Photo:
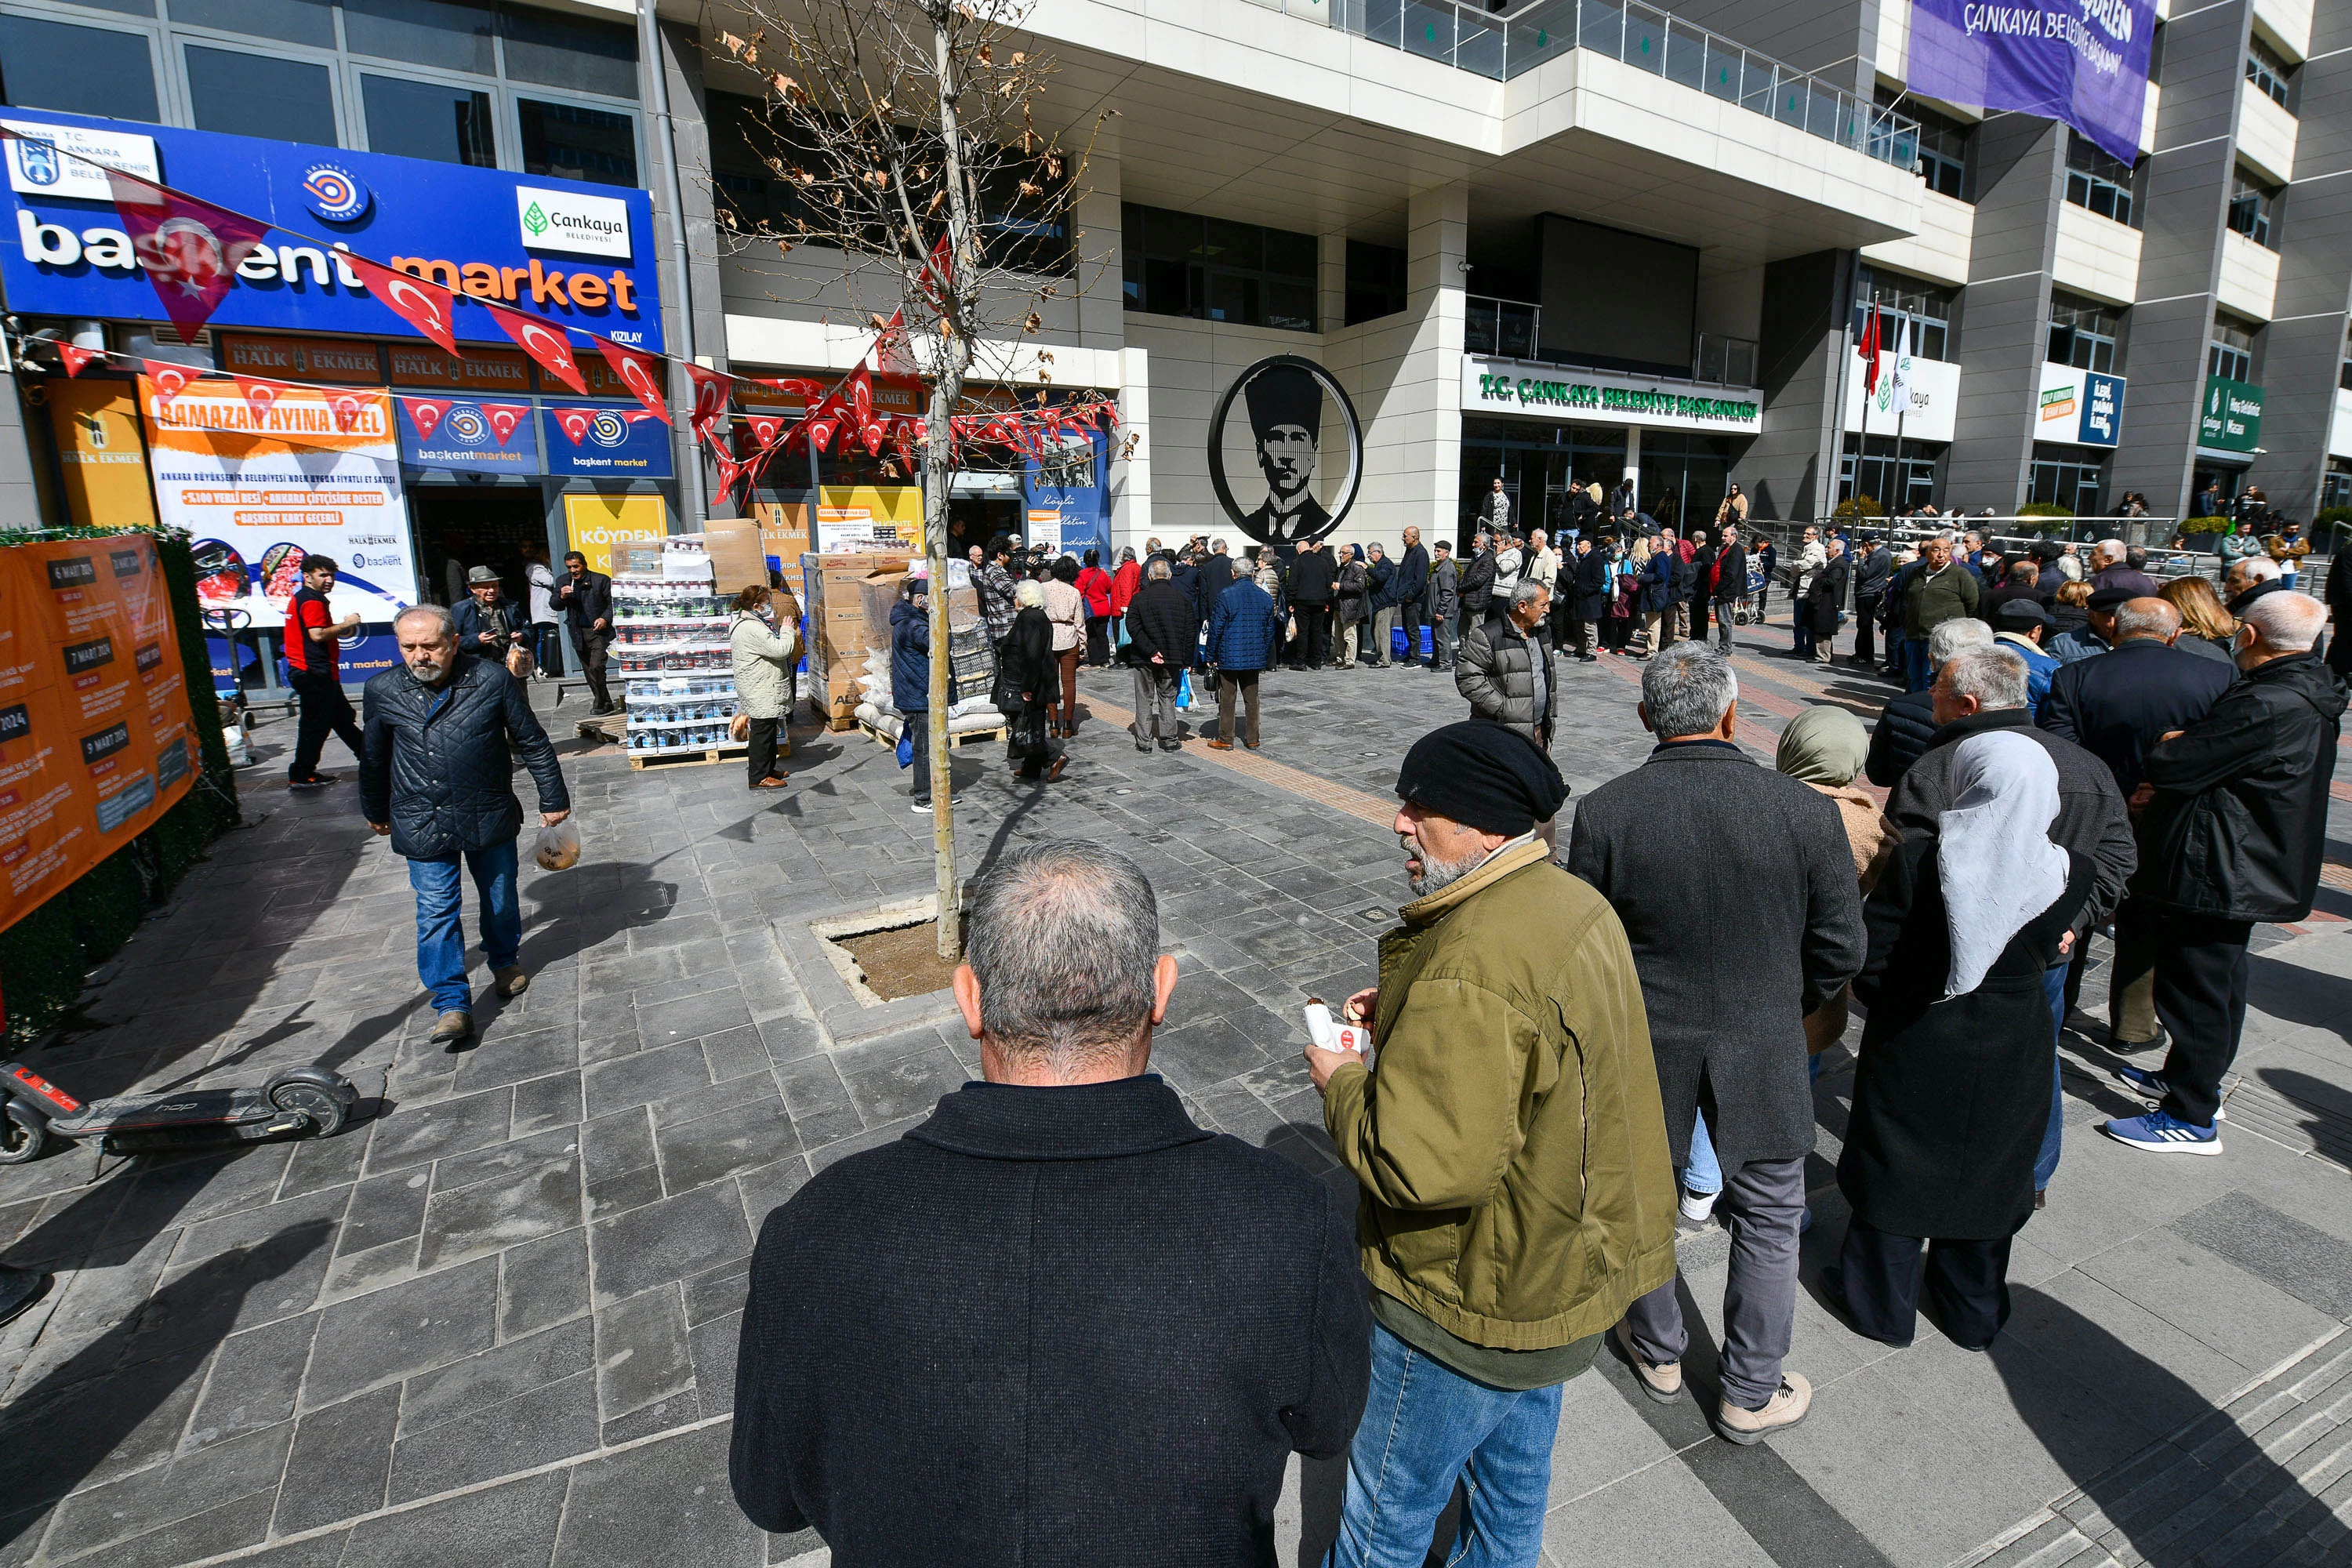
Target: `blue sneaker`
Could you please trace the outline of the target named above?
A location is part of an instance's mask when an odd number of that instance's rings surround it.
[[[2160,1109],[2154,1109],[2139,1117],[2103,1122],[2100,1130],[2116,1141],[2149,1152],[2217,1155],[2224,1152],[2216,1127],[2200,1127],[2178,1120]]]
[[[2127,1089],[2151,1105],[2160,1105],[2170,1093],[2169,1082],[2160,1072],[2123,1066],[2116,1068],[2116,1077]],[[2216,1107],[2215,1121],[2227,1120],[2225,1108]]]

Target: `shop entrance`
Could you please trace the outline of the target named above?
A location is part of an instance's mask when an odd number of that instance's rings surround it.
[[[1023,504],[1017,496],[982,497],[950,497],[948,510],[950,555],[961,556],[972,546],[984,546],[992,537],[1001,533],[1025,532]]]
[[[1570,518],[1569,489],[1598,483],[1605,494],[1615,487],[1626,471],[1627,442],[1623,428],[1562,425],[1511,418],[1465,416],[1456,551],[1467,551],[1495,479],[1500,477],[1512,503],[1513,524],[1521,530],[1541,526],[1556,534]]]
[[[500,574],[505,595],[518,604],[528,604],[520,548],[525,542],[544,544],[548,536],[545,501],[539,486],[458,486],[412,483],[407,492],[414,520],[419,570],[425,595],[430,601],[452,605],[465,595],[464,581],[468,568],[486,565]]]

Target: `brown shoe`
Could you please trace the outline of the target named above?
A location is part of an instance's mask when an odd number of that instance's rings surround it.
[[[440,1014],[435,1026],[428,1036],[429,1042],[448,1044],[469,1037],[473,1031],[473,1021],[468,1012],[453,1010]]]
[[[493,976],[496,991],[500,997],[509,999],[524,993],[530,985],[530,975],[519,963],[494,970]]]
[[[1066,765],[1066,754],[1054,759],[1044,775],[1045,782],[1054,782],[1061,776]]]
[[[788,775],[770,775],[755,783],[751,787],[755,789],[777,789],[788,787]]]
[[[1233,742],[1222,739],[1213,739],[1207,742],[1209,749],[1222,751],[1229,751],[1233,749]]]
[[[1634,1346],[1627,1324],[1622,1320],[1614,1331],[1614,1336],[1628,1360],[1644,1393],[1659,1403],[1674,1403],[1682,1393],[1683,1382],[1679,1362],[1654,1363],[1648,1362]]]
[[[1791,1427],[1802,1421],[1809,1411],[1812,1390],[1808,1380],[1797,1373],[1784,1373],[1780,1387],[1762,1409],[1751,1412],[1725,1400],[1719,1405],[1717,1431],[1726,1439],[1743,1446],[1755,1444],[1772,1433]]]

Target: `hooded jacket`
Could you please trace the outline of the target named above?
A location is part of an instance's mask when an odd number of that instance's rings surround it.
[[[362,804],[366,821],[390,825],[394,852],[407,858],[433,859],[514,839],[521,828],[523,810],[513,790],[509,742],[520,750],[537,786],[541,812],[569,811],[571,803],[558,760],[520,686],[498,661],[460,652],[449,679],[438,689],[425,686],[403,665],[371,677],[363,690],[363,752],[360,771]]]
[[[1603,899],[1551,863],[1546,845],[1535,839],[1499,851],[1475,872],[1400,910],[1402,924],[1381,939],[1375,1070],[1346,1062],[1332,1076],[1323,1100],[1326,1128],[1360,1187],[1359,1230],[1363,1268],[1372,1286],[1463,1341],[1505,1350],[1550,1349],[1609,1329],[1633,1300],[1674,1277],[1675,1193],[1641,988],[1623,931]]]
[[[928,710],[930,672],[930,627],[928,607],[920,602],[902,597],[891,606],[890,667],[893,705],[901,714]]]

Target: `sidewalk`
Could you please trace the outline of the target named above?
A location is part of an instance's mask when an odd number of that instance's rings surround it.
[[[0,1248],[59,1271],[51,1298],[0,1333],[0,1568],[24,1563],[823,1563],[814,1536],[764,1539],[733,1508],[724,1468],[744,1270],[760,1219],[828,1162],[899,1135],[978,1066],[943,997],[860,1007],[808,925],[931,890],[930,834],[888,752],[856,733],[798,736],[790,790],[752,796],[737,764],[639,771],[553,723],[587,847],[574,871],[524,874],[526,996],[478,1007],[479,1047],[456,1057],[426,1046],[404,865],[356,819],[352,785],[291,796],[273,758],[242,775],[247,819],[99,979],[74,1030],[32,1062],[83,1096],[196,1081],[247,1082],[289,1061],[329,1062],[383,1104],[336,1139],[162,1161],[68,1152],[0,1173]],[[2015,1250],[2016,1319],[1990,1355],[1962,1353],[1929,1330],[1901,1353],[1853,1338],[1810,1295],[1844,1217],[1832,1178],[1852,1069],[1843,1052],[1819,1087],[1814,1207],[1792,1364],[1819,1390],[1806,1426],[1744,1450],[1709,1436],[1698,1404],[1651,1405],[1611,1356],[1567,1391],[1546,1551],[1553,1563],[1900,1564],[2344,1561],[2352,1510],[2352,897],[2329,887],[2311,923],[2259,936],[2246,1042],[2221,1159],[2161,1160],[2111,1144],[2090,1123],[2127,1110],[2099,1045],[2070,1035],[2065,1163]],[[1044,789],[1015,783],[995,745],[955,752],[959,866],[968,877],[1010,843],[1094,837],[1132,855],[1153,882],[1183,974],[1153,1059],[1201,1121],[1284,1152],[1342,1187],[1297,1051],[1297,1005],[1371,983],[1374,940],[1405,894],[1385,813],[1402,746],[1465,710],[1448,678],[1402,670],[1269,675],[1263,751],[1139,754],[1108,716],[1130,698],[1125,672],[1087,670],[1068,773]],[[1579,795],[1647,754],[1633,710],[1639,667],[1611,659],[1562,668],[1561,767]],[[1781,722],[1811,700],[1884,701],[1878,681],[1794,664],[1784,630],[1738,632],[1745,741],[1767,752]],[[1314,1561],[1337,1513],[1337,1465],[1296,1466],[1281,1514],[1281,1561]],[[1717,1323],[1727,1237],[1711,1226],[1682,1239],[1688,1289]],[[1691,1381],[1712,1396],[1712,1347],[1694,1345]]]

